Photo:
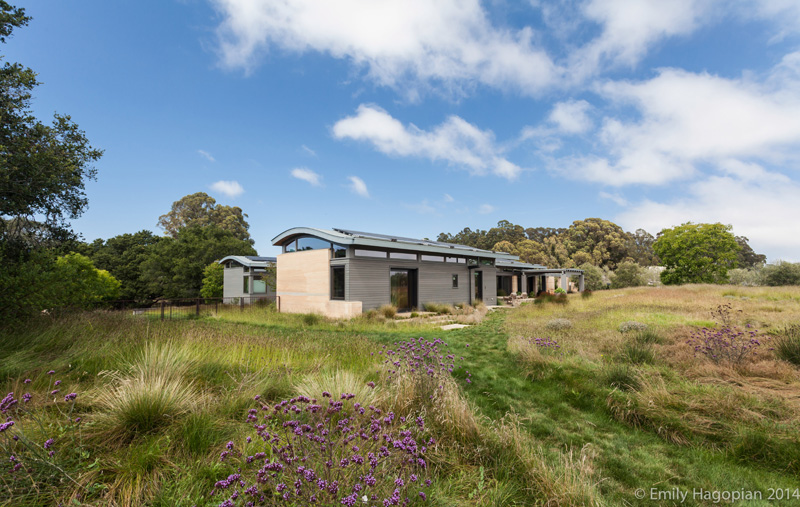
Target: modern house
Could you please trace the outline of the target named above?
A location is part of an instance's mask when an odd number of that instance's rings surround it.
[[[277,257],[277,291],[281,311],[296,313],[318,313],[333,317],[350,317],[386,304],[393,304],[401,310],[420,308],[426,303],[473,303],[479,300],[489,305],[497,304],[498,293],[534,292],[547,287],[547,277],[560,277],[562,286],[566,287],[569,276],[578,276],[581,291],[583,284],[583,272],[579,270],[548,269],[543,266],[522,263],[517,256],[506,253],[489,251],[461,245],[340,229],[328,230],[297,226],[274,237],[271,243],[282,248],[282,254]]]
[[[267,282],[267,268],[275,266],[277,261],[275,257],[244,256],[228,256],[217,262],[224,266],[223,300],[227,303],[236,303],[240,301],[247,304],[260,299],[275,299],[275,290]]]

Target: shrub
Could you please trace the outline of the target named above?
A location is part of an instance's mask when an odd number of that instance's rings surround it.
[[[558,287],[554,291],[556,295],[564,295],[566,294],[566,290],[564,288],[560,287]]]
[[[796,324],[786,328],[780,337],[774,343],[775,354],[778,358],[800,367],[800,324]]]
[[[611,283],[611,287],[615,289],[620,288],[633,287],[640,286],[645,284],[643,269],[638,264],[631,262],[623,262],[618,265]]]
[[[647,325],[643,323],[635,321],[625,321],[619,325],[618,330],[622,333],[626,333],[632,331],[643,331],[647,329]]]
[[[640,381],[635,371],[626,364],[610,364],[603,370],[602,377],[604,383],[612,387],[623,391],[636,390],[640,389]]]
[[[313,313],[309,313],[307,314],[303,314],[301,318],[303,324],[309,326],[315,326],[320,324],[325,319],[321,315]]]
[[[765,284],[771,286],[800,285],[800,263],[791,263],[783,261],[779,261],[776,263],[765,266],[762,271]]]
[[[761,344],[761,338],[756,330],[751,328],[748,323],[745,330],[731,324],[731,315],[732,309],[730,304],[717,306],[719,307],[711,314],[717,319],[720,326],[711,329],[704,327],[693,333],[687,343],[694,347],[695,355],[702,354],[708,357],[716,363],[725,362],[736,364],[742,363],[748,356],[756,354],[756,350]]]
[[[365,407],[351,393],[344,393],[336,400],[327,392],[322,392],[320,401],[302,396],[283,401],[271,407],[261,406],[266,413],[259,422],[259,409],[251,409],[248,418],[256,431],[255,438],[248,437],[240,452],[232,441],[221,454],[220,461],[229,461],[234,473],[215,483],[214,492],[229,497],[222,505],[231,506],[257,502],[264,497],[290,505],[354,505],[362,503],[396,505],[409,497],[424,498],[431,481],[427,478],[426,446],[436,443],[432,438],[426,442],[421,440],[425,429],[425,419],[398,417],[392,412],[385,413],[372,405]]]
[[[378,310],[378,312],[388,319],[395,318],[397,311],[397,307],[393,305],[389,304],[387,305],[382,305]]]
[[[581,297],[584,299],[588,299],[589,298],[593,295],[593,291],[588,289],[586,289],[581,293]]]
[[[562,318],[556,318],[558,319],[553,319],[547,322],[545,326],[546,329],[557,331],[568,329],[572,328],[572,323],[570,320]]]
[[[603,271],[599,268],[589,263],[583,263],[579,268],[584,271],[584,288],[590,291],[599,290],[605,287],[603,280]]]
[[[442,303],[430,302],[423,305],[424,310],[428,312],[432,312],[438,314],[453,314],[453,308],[450,304]]]
[[[728,271],[729,282],[731,285],[750,286],[756,286],[763,285],[763,273],[761,268],[736,268]]]

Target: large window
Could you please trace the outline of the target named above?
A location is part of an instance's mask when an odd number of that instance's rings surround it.
[[[345,267],[333,267],[332,270],[331,299],[338,300],[345,300]]]
[[[345,258],[347,253],[347,250],[345,246],[339,245],[334,243],[333,245],[332,243],[333,254],[333,258]]]
[[[258,294],[267,294],[267,286],[266,281],[262,279],[261,275],[255,275],[253,282],[253,293]]]
[[[331,248],[331,243],[315,237],[308,236],[304,237],[297,238],[297,251],[315,250],[322,249],[327,249]]]
[[[243,293],[248,294],[249,294],[249,276],[245,276],[244,278],[243,276]]]

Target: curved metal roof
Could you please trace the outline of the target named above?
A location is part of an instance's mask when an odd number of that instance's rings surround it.
[[[435,253],[452,256],[459,255],[514,260],[519,257],[503,252],[493,252],[463,245],[420,239],[410,238],[342,229],[329,230],[306,227],[297,227],[286,230],[272,239],[272,245],[279,246],[292,239],[304,235],[311,235],[335,243],[343,245],[351,245]]]
[[[273,264],[277,262],[277,258],[273,257],[249,256],[227,256],[217,262],[220,264],[232,260],[244,266],[255,268],[266,268],[269,264]]]

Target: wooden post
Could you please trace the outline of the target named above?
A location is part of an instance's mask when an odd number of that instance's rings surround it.
[[[161,320],[164,320],[165,316],[165,302],[163,301],[161,301],[161,310],[160,314]]]

